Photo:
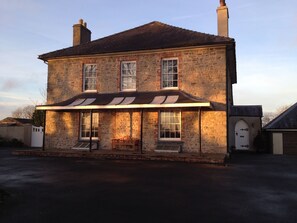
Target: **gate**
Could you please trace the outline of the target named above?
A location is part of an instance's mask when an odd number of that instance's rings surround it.
[[[31,147],[42,147],[43,145],[43,127],[40,127],[32,126],[31,144]]]

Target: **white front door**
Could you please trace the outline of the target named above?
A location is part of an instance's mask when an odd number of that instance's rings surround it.
[[[237,122],[235,126],[235,142],[236,150],[249,150],[249,130],[248,125],[245,121],[241,120]]]
[[[283,137],[282,133],[274,133],[272,134],[273,138],[273,154],[283,154]]]

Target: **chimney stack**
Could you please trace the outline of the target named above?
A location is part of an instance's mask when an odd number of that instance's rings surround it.
[[[220,0],[220,5],[217,9],[218,27],[218,35],[220,36],[229,37],[229,26],[228,21],[229,17],[228,8],[227,8],[225,0]]]
[[[82,20],[84,19],[80,19],[78,24],[73,25],[73,46],[76,46],[81,44],[86,43],[91,41],[91,32],[87,27],[87,23]]]

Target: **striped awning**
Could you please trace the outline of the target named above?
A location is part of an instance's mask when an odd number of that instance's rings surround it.
[[[203,107],[211,107],[210,101],[204,100],[200,98],[191,95],[183,91],[179,90],[163,90],[161,91],[139,92],[136,91],[130,92],[106,93],[88,92],[77,95],[67,100],[57,103],[46,105],[36,106],[37,110],[79,110],[102,109],[123,109],[146,108],[168,108]]]

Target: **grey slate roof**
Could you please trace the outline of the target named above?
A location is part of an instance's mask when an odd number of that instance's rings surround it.
[[[264,129],[268,129],[266,130],[273,129],[297,129],[297,103],[296,103],[289,108],[274,119],[265,126],[264,125]]]
[[[237,116],[254,117],[262,117],[263,115],[262,106],[260,105],[247,105],[243,106],[233,106],[231,107],[230,116]]]
[[[39,59],[46,61],[52,58],[87,55],[113,53],[135,51],[150,50],[185,47],[209,45],[222,44],[228,44],[234,47],[235,43],[234,39],[226,37],[219,36],[202,33],[181,28],[154,21],[150,23],[125,31],[86,43],[80,45],[59,50],[40,55]]]

